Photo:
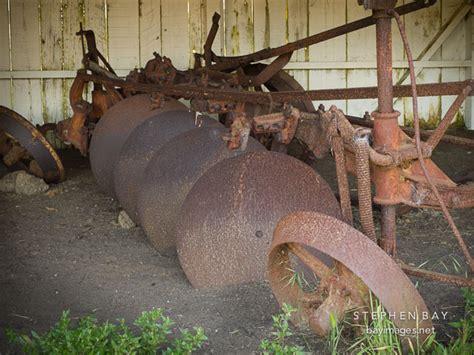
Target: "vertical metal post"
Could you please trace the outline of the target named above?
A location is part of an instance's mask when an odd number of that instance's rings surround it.
[[[377,74],[378,90],[378,110],[372,113],[374,120],[374,128],[373,132],[374,142],[374,149],[381,151],[397,151],[400,147],[400,130],[398,126],[398,120],[399,112],[393,110],[392,52],[392,43],[391,18],[387,13],[387,9],[374,9],[373,14],[376,19]],[[382,217],[381,226],[382,240],[381,242],[385,250],[392,255],[395,249],[396,231],[396,194],[398,189],[399,177],[399,172],[397,168],[388,168],[375,170],[374,178],[376,195],[374,200],[382,205]]]

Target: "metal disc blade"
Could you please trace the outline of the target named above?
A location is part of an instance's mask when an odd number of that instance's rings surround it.
[[[120,150],[132,131],[141,123],[152,116],[162,112],[173,110],[186,110],[185,105],[175,100],[170,100],[165,102],[163,107],[158,109],[151,109],[150,95],[137,95],[125,99],[114,105],[103,115],[94,129],[90,147],[90,155],[91,169],[98,184],[102,190],[110,196],[115,197],[113,181],[113,170],[119,154]]]
[[[137,197],[139,189],[145,169],[156,152],[169,141],[181,133],[194,129],[198,126],[207,127],[223,127],[220,123],[208,116],[200,115],[197,118],[195,112],[179,111],[168,111],[156,115],[143,122],[132,132],[120,151],[114,170],[114,189],[117,197],[122,207],[132,219],[134,222],[139,223],[140,220],[137,213]]]
[[[61,160],[54,149],[43,135],[25,118],[14,111],[0,105],[0,134],[5,133],[9,136],[14,138],[34,159],[41,169],[41,177],[47,182],[57,183],[65,180],[65,172]]]
[[[252,138],[249,139],[246,150],[229,150],[221,135],[226,132],[225,127],[220,128],[197,128],[181,134],[170,141],[157,152],[149,163],[140,186],[137,203],[140,223],[148,238],[156,249],[163,253],[173,251],[176,247],[175,232],[176,222],[180,217],[179,212],[188,193],[197,180],[212,166],[225,159],[253,151],[264,151],[265,147]],[[227,184],[223,180],[221,184]]]
[[[182,267],[193,287],[221,286],[265,279],[266,272],[266,261],[272,238],[273,231],[279,219],[290,212],[302,210],[324,212],[339,218],[340,214],[339,206],[328,184],[313,170],[303,163],[286,155],[272,152],[252,152],[225,160],[211,167],[196,183],[188,195],[181,210],[176,230],[178,256]]]
[[[328,215],[312,212],[295,212],[286,216],[279,221],[275,230],[271,250],[268,259],[268,275],[271,287],[280,304],[287,303],[293,306],[299,310],[299,321],[307,325],[308,319],[315,310],[303,302],[303,292],[297,284],[290,285],[287,281],[292,268],[288,266],[288,254],[284,251],[289,243],[297,243],[307,248],[313,248],[328,255],[341,263],[353,273],[372,291],[389,314],[395,315],[391,318],[397,327],[406,329],[425,328],[432,328],[431,320],[426,319],[429,314],[425,303],[413,284],[396,263],[393,259],[362,233],[345,223]],[[420,318],[409,316],[416,312]],[[422,340],[428,334],[420,334]]]

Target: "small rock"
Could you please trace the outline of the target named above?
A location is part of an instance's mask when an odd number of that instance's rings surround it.
[[[30,175],[25,172],[21,172],[16,176],[15,188],[15,192],[18,194],[33,195],[41,193],[47,191],[49,187],[44,181],[43,179]]]
[[[136,225],[131,219],[125,211],[121,211],[118,216],[118,224],[119,224],[121,228],[128,229],[130,229],[136,227]]]
[[[0,180],[0,192],[15,192],[15,188],[17,176],[22,173],[25,173],[22,171],[16,171],[6,175],[1,179]]]

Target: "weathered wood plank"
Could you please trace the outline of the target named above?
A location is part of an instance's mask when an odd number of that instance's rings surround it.
[[[140,37],[140,66],[143,67],[149,59],[153,59],[153,52],[161,53],[162,49],[161,26],[161,5],[160,1],[150,0],[144,0],[139,3]]]
[[[347,34],[347,60],[352,61],[366,61],[376,59],[376,46],[375,25],[361,30]],[[375,86],[377,83],[376,70],[359,70],[347,69],[347,87],[368,86]],[[347,104],[347,113],[356,116],[363,116],[366,111],[371,112],[377,107],[377,100],[349,100]],[[371,11],[365,9],[355,2],[347,2],[347,22],[351,22],[370,15]]]
[[[441,58],[444,60],[454,60],[466,58],[466,48],[467,50],[465,32],[466,20],[460,22],[452,34],[445,41],[441,49]],[[456,0],[443,0],[441,10],[443,26],[445,25],[462,3],[462,1]],[[441,80],[443,81],[462,80],[461,73],[461,69],[451,68],[441,70]],[[443,117],[455,99],[454,97],[441,97],[441,111]],[[464,113],[464,104],[459,113],[454,119],[458,119],[458,124],[462,124]]]
[[[113,68],[120,69],[132,69],[139,66],[140,61],[139,58],[140,54],[139,47],[139,10],[137,1],[123,0],[108,0],[108,32],[109,60]]]
[[[69,70],[74,70],[80,68],[82,65],[82,46],[80,37],[75,34],[80,30],[80,23],[82,22],[84,27],[86,20],[86,5],[85,0],[63,0],[63,32],[62,34],[64,42],[64,69]]]
[[[105,0],[84,0],[85,12],[84,29],[90,29],[94,31],[95,35],[97,48],[103,53],[105,57],[108,57],[108,47],[106,19],[106,15]]]
[[[212,47],[213,51],[218,55],[223,55],[224,43],[224,22],[223,15],[224,17],[223,0],[206,0],[205,5],[206,3],[206,39],[212,24],[212,18],[214,13],[216,12],[220,14],[221,18],[219,22],[219,30]]]
[[[187,0],[162,0],[162,53],[171,59],[175,67],[179,69],[187,69],[189,65],[189,37]]]
[[[64,6],[60,2],[53,0],[41,0],[41,7],[40,25],[41,31],[41,62],[43,70],[63,70],[65,58],[63,31]],[[43,121],[47,123],[57,122],[63,119],[62,109],[63,107],[63,79],[46,79],[41,81],[41,88],[42,98],[41,102]],[[76,53],[67,53],[72,57]]]
[[[20,79],[13,81],[13,109],[26,118],[34,124],[43,124],[42,105],[42,89],[41,80],[37,79],[31,80]]]
[[[11,2],[12,53],[12,60],[13,70],[37,70],[41,69],[39,21],[39,10],[37,1],[20,0]],[[42,115],[41,87],[40,80],[13,80],[13,100],[12,105],[14,109],[34,123],[42,124],[43,120]]]
[[[314,34],[346,23],[346,0],[341,0],[330,1],[322,0],[309,0],[309,33]],[[347,60],[346,45],[346,36],[342,36],[311,46],[309,50],[309,60],[314,62],[335,61],[343,61]],[[309,89],[339,88],[346,87],[346,70],[316,70],[309,73]],[[327,108],[334,104],[344,111],[348,110],[346,101],[334,101],[330,102],[322,102]],[[316,108],[320,102],[315,102]]]
[[[294,0],[288,2],[288,26],[287,24],[288,32],[288,41],[295,41],[307,37],[309,32],[308,23],[308,0]],[[308,88],[309,72],[304,70],[290,70],[289,73],[306,89]],[[294,52],[291,59],[292,62],[304,62],[309,61],[309,48],[305,48]]]
[[[226,23],[225,44],[225,50],[228,56],[251,53],[255,50],[254,29],[253,2],[252,0],[225,0]],[[262,19],[258,17],[259,22]]]
[[[359,70],[347,70],[347,87],[372,86],[377,86],[377,72],[374,70],[357,69]],[[368,99],[366,100],[349,100],[347,104],[347,114],[355,116],[362,117],[366,111],[371,112],[377,109],[377,99]]]
[[[206,39],[206,28],[207,18],[206,5],[205,0],[188,0],[188,20],[189,42],[189,60],[188,67],[194,67],[194,62],[195,62],[193,53],[202,53],[204,44]]]
[[[309,25],[309,31],[311,35],[346,23],[346,0],[340,0],[328,1],[324,0],[309,0],[309,16],[310,20]],[[342,61],[347,60],[346,51],[346,36],[342,36],[311,46],[310,49],[310,61]]]
[[[289,37],[289,25],[287,17],[287,2],[283,0],[278,1],[274,1],[270,2],[269,15],[269,32],[270,47],[275,47],[280,46],[283,44],[288,43]],[[256,1],[255,5],[255,9],[257,7],[257,3],[264,3]],[[259,18],[255,18],[255,22],[257,22]]]
[[[12,54],[13,70],[34,70],[41,69],[40,54],[39,16],[38,5],[38,1],[20,0],[11,1],[11,7],[12,47]]]
[[[0,56],[0,70],[10,70],[10,63],[9,40],[9,21],[8,4],[8,0],[0,0],[0,49],[1,47]]]
[[[309,77],[309,90],[318,89],[333,89],[346,87],[346,70],[311,70]],[[313,102],[316,108],[317,108],[319,104],[323,104],[327,109],[332,105],[336,105],[337,107],[347,113],[347,100],[334,100],[332,101],[315,101]]]
[[[405,16],[405,26],[410,45],[414,58],[417,58],[439,31],[441,27],[441,6],[439,1],[438,3],[428,8]],[[441,101],[440,97],[427,97],[425,98],[419,98],[418,102],[420,118],[424,120],[423,125],[435,126],[439,122],[441,114]],[[417,76],[417,83],[435,83],[440,81],[441,75],[441,69],[425,69]],[[405,124],[411,125],[413,121],[413,113],[411,99],[403,99],[404,105],[404,120]],[[435,60],[440,60],[440,50],[431,58]]]
[[[393,56],[393,60],[395,61],[399,61],[406,60],[403,44],[398,26],[395,20],[393,20],[392,23],[392,38]],[[397,2],[397,6],[403,5],[406,2],[402,0],[398,0]],[[404,17],[402,17],[402,18],[404,22]],[[374,53],[374,57],[375,59],[375,55]]]
[[[0,0],[0,48],[2,49],[0,52],[0,70],[10,70],[9,31],[9,19],[8,4],[8,0]],[[11,82],[9,79],[0,80],[0,104],[11,108],[11,99],[10,90]]]

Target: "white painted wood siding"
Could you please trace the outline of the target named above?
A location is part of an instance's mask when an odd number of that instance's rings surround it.
[[[184,69],[194,64],[193,51],[200,52],[212,22],[212,14],[216,11],[222,15],[219,32],[213,48],[216,53],[230,55],[242,54],[268,47],[277,46],[370,15],[353,0],[32,0],[0,0],[0,103],[13,108],[36,124],[61,121],[71,113],[68,104],[68,90],[76,69],[81,68],[81,41],[75,34],[81,21],[85,28],[95,30],[99,48],[119,73],[124,74],[135,67],[142,67],[155,51],[170,57],[177,68]],[[463,0],[439,0],[435,6],[403,17],[414,55],[427,67],[419,71],[418,83],[462,80],[472,74],[470,38],[465,38],[471,27],[469,17],[472,9],[462,9]],[[375,57],[375,28],[368,28],[294,53],[287,70],[307,89],[371,86],[376,84]],[[453,101],[452,97],[442,98],[420,98],[421,117],[432,126],[437,123]],[[376,108],[376,100],[323,102],[326,105],[335,104],[349,114],[359,116]],[[394,24],[394,76],[397,81],[406,73],[405,56],[398,32]],[[399,122],[410,124],[412,119],[411,99],[399,99],[395,104],[402,114]],[[430,49],[429,45],[443,32],[459,11],[464,11],[456,26],[451,26],[449,36]],[[399,5],[412,0],[399,0]]]

